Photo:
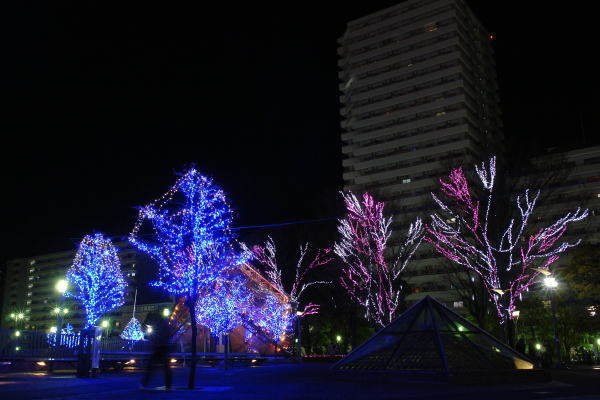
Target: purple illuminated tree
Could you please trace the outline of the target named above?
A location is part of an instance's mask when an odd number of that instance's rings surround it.
[[[234,238],[230,228],[232,220],[232,213],[226,199],[225,193],[208,178],[199,174],[195,169],[190,169],[179,178],[171,189],[157,200],[139,209],[138,219],[130,236],[130,242],[155,260],[159,266],[159,280],[152,284],[171,294],[185,297],[191,320],[192,340],[192,353],[188,386],[191,390],[194,386],[196,363],[196,343],[197,335],[196,306],[199,296],[223,277],[225,271],[248,260],[250,252],[236,252]],[[154,235],[143,235],[141,230],[145,222],[152,227]]]
[[[477,274],[482,282],[502,324],[512,319],[516,303],[530,286],[536,283],[538,275],[558,259],[560,254],[579,244],[579,240],[573,243],[560,240],[566,230],[569,223],[579,221],[587,216],[589,210],[578,208],[573,212],[567,213],[549,226],[540,228],[536,232],[528,233],[526,229],[530,218],[536,206],[540,191],[528,189],[515,197],[514,203],[518,211],[516,217],[503,221],[495,216],[502,214],[499,210],[509,198],[500,202],[495,202],[493,190],[496,178],[496,160],[494,156],[489,162],[475,167],[483,195],[481,200],[474,197],[461,167],[451,171],[447,181],[440,179],[441,191],[448,199],[447,203],[431,193],[441,212],[431,215],[431,224],[426,227],[427,234],[425,240],[433,244],[439,254]]]
[[[268,237],[264,246],[254,245],[251,250],[255,260],[259,265],[261,270],[275,287],[281,292],[289,294],[290,299],[302,316],[306,316],[318,313],[319,305],[308,302],[300,312],[300,302],[302,296],[308,288],[315,285],[332,283],[325,281],[308,281],[307,276],[310,272],[319,267],[325,266],[332,261],[331,253],[331,249],[319,249],[311,260],[307,263],[306,258],[309,248],[308,243],[300,246],[299,258],[296,263],[295,270],[295,277],[288,291],[284,286],[282,279],[282,270],[278,265],[277,258],[276,247],[271,237]]]
[[[367,319],[380,326],[385,326],[393,320],[399,306],[402,287],[400,277],[402,272],[422,241],[424,229],[420,218],[411,224],[406,235],[399,245],[397,254],[393,261],[389,262],[388,242],[392,233],[390,226],[393,220],[384,216],[384,203],[375,201],[371,195],[364,193],[361,200],[351,193],[342,193],[347,211],[346,216],[339,221],[338,231],[341,237],[334,247],[334,251],[342,260],[344,264],[341,284],[353,299],[364,308]]]

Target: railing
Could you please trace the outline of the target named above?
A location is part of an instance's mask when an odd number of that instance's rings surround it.
[[[55,346],[55,338],[51,339],[45,332],[10,330],[3,329],[0,332],[0,359],[6,360],[38,358],[49,359],[56,359],[67,358],[72,359],[76,358],[77,347],[79,343],[79,339],[78,335],[61,335],[61,345]]]
[[[78,357],[80,336],[76,334],[60,334],[60,345],[56,345],[57,337],[43,332],[0,329],[0,360],[36,360],[40,361],[65,360],[75,361]],[[148,341],[131,341],[122,339],[118,337],[100,339],[100,358],[106,360],[123,360],[148,358],[152,352],[152,343]],[[229,353],[228,358],[232,360],[258,360],[268,358],[280,358],[276,357],[269,357],[254,353]],[[183,348],[174,343],[171,356],[177,359],[189,360],[191,356],[188,345]],[[213,361],[223,360],[224,353],[209,353],[197,352],[198,360]]]

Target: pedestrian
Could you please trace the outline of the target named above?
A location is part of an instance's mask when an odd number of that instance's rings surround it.
[[[158,364],[162,364],[164,369],[164,377],[166,390],[171,390],[172,384],[172,374],[170,368],[169,350],[170,330],[168,320],[155,313],[150,313],[146,320],[152,328],[150,335],[149,334],[153,349],[151,357],[148,362],[141,384],[141,388],[144,389],[148,388],[148,384],[152,374],[157,365]]]

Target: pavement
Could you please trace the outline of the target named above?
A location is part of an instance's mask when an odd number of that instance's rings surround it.
[[[0,398],[4,400],[37,399],[68,399],[72,400],[103,399],[135,400],[144,399],[293,399],[479,399],[491,400],[546,399],[558,400],[565,399],[579,400],[600,399],[600,366],[570,370],[552,371],[552,380],[543,383],[488,385],[467,385],[412,379],[393,374],[351,373],[329,370],[330,364],[292,364],[270,365],[251,367],[235,367],[225,371],[222,367],[199,367],[196,376],[198,389],[191,391],[183,388],[187,381],[188,368],[173,367],[175,391],[165,392],[159,370],[151,383],[151,390],[140,390],[139,385],[142,371],[130,370],[100,373],[96,378],[77,379],[73,373],[59,373],[49,374],[44,372],[0,373]]]

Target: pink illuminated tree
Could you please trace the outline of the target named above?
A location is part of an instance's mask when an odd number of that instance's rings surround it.
[[[530,286],[538,282],[538,275],[544,271],[548,271],[550,265],[559,259],[559,255],[571,247],[578,246],[580,239],[572,243],[560,240],[567,228],[568,224],[584,219],[588,214],[588,210],[579,208],[572,212],[567,213],[550,225],[531,232],[526,229],[541,191],[526,189],[522,194],[514,196],[514,204],[519,212],[503,221],[501,208],[506,206],[505,202],[512,202],[511,197],[496,203],[493,192],[496,176],[496,160],[494,156],[490,161],[474,168],[481,184],[482,200],[475,198],[461,167],[454,169],[449,173],[448,182],[440,179],[441,191],[449,200],[445,202],[432,193],[433,198],[441,212],[431,215],[431,223],[427,227],[425,240],[434,245],[436,251],[448,259],[463,266],[478,275],[495,307],[501,323],[512,320],[517,301]]]
[[[260,269],[277,289],[289,295],[291,302],[295,303],[297,310],[301,312],[301,316],[306,316],[318,313],[319,305],[310,302],[304,305],[303,309],[300,311],[300,304],[302,296],[309,287],[316,285],[332,283],[325,281],[311,281],[307,279],[310,272],[319,267],[325,266],[332,261],[331,252],[331,248],[319,249],[311,260],[307,262],[307,254],[309,251],[309,247],[308,243],[300,246],[299,256],[295,268],[295,277],[291,284],[286,291],[282,278],[282,270],[279,266],[277,260],[277,253],[275,244],[272,238],[269,236],[263,246],[257,245],[253,246],[251,250],[254,256],[254,261],[259,264]]]
[[[400,280],[401,274],[419,246],[422,241],[424,230],[422,222],[419,218],[411,224],[407,233],[398,246],[398,251],[396,257],[391,257],[391,250],[388,245],[392,231],[390,227],[393,219],[384,217],[384,203],[375,201],[371,195],[364,193],[361,200],[351,193],[342,193],[347,211],[346,217],[339,220],[338,231],[341,237],[334,247],[334,251],[343,261],[341,284],[353,299],[364,308],[367,319],[381,326],[387,325],[394,319],[400,303],[402,287]]]

